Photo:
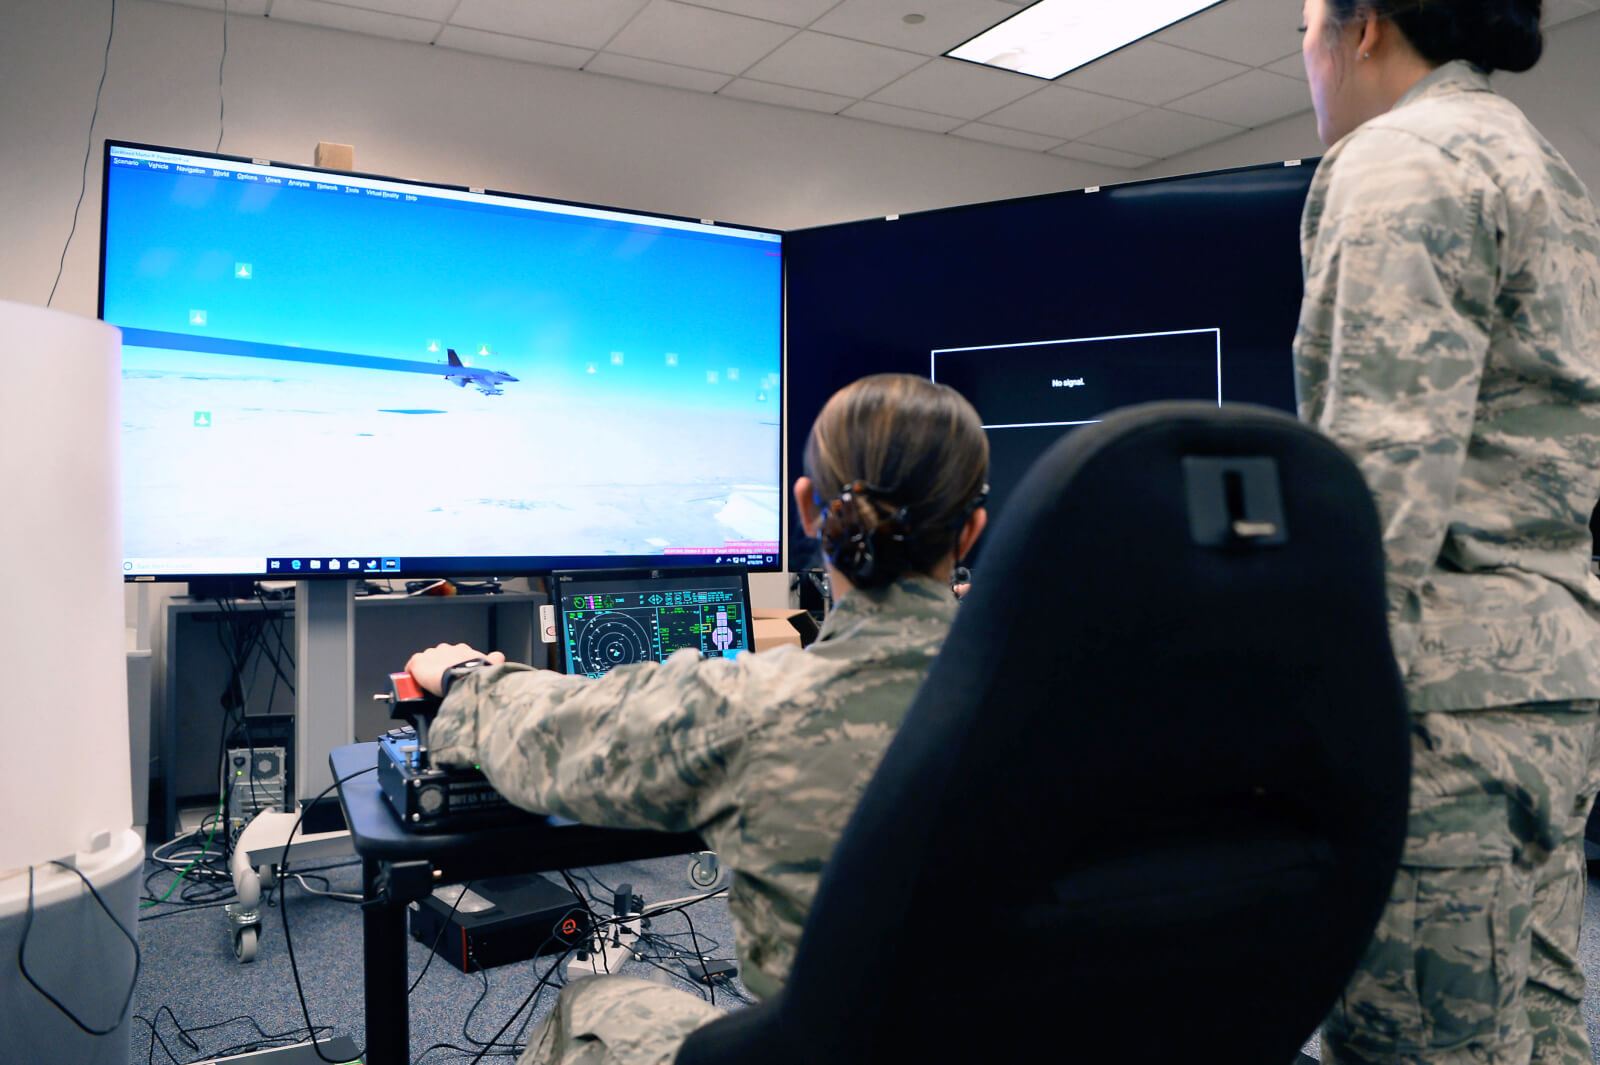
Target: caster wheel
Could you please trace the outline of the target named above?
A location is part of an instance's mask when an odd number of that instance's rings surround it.
[[[687,878],[695,887],[705,890],[715,885],[721,878],[721,868],[715,854],[710,852],[695,855],[690,861],[686,873]]]
[[[240,963],[249,963],[255,959],[259,940],[259,929],[254,927],[235,930],[233,937],[233,947],[236,958]]]

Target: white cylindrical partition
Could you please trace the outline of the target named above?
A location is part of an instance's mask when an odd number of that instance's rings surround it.
[[[6,351],[6,372],[0,395],[0,571],[5,575],[0,602],[0,670],[6,694],[0,706],[0,808],[10,813],[0,834],[0,871],[35,865],[100,846],[132,825],[120,533],[120,332],[98,321],[34,306],[0,301],[0,339]]]

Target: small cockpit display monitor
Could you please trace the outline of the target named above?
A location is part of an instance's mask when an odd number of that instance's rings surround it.
[[[552,574],[552,594],[557,603],[558,643],[564,672],[599,677],[619,666],[646,661],[662,661],[681,648],[692,648],[704,656],[734,658],[753,649],[747,573],[743,567],[676,567],[558,572]]]

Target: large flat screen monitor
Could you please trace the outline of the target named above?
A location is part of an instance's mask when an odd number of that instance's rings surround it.
[[[867,372],[904,371],[951,384],[971,400],[985,424],[992,449],[990,510],[997,513],[1026,469],[1052,442],[1116,407],[1162,399],[1247,402],[1294,410],[1291,349],[1302,291],[1299,240],[1300,214],[1314,166],[1305,161],[974,205],[787,233],[789,360],[797,368],[788,394],[791,472],[800,473],[805,438],[814,416],[831,392]],[[790,566],[805,569],[816,562],[798,527],[791,529]]]
[[[733,563],[761,571],[780,564],[783,239],[775,231],[112,141],[106,146],[99,314],[123,331],[123,569],[128,579],[509,574],[601,566]]]

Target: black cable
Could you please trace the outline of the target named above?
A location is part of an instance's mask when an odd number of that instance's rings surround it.
[[[226,815],[231,786],[228,777],[228,760],[227,755],[230,719],[233,708],[242,705],[245,699],[242,689],[242,675],[237,657],[238,643],[237,632],[232,629],[231,621],[220,597],[216,601],[221,611],[216,628],[217,640],[229,662],[229,677],[223,693],[219,700],[223,712],[218,749],[218,808],[224,812],[222,852],[225,857],[232,857],[232,831]],[[228,624],[234,642],[230,645],[223,636],[223,625]]]
[[[429,954],[421,971],[415,980],[407,990],[407,996],[414,992],[437,953],[438,947],[448,927],[449,922],[456,912],[461,900],[470,889],[473,882],[469,882],[463,886],[453,903],[449,912],[441,923],[439,932],[429,950]]]
[[[579,898],[582,909],[589,919],[591,937],[596,935],[604,923],[589,904],[589,900],[581,893],[566,870],[559,870],[560,873],[573,895]],[[606,957],[602,953],[602,958]]]
[[[684,918],[688,926],[694,953],[699,962],[702,975],[706,985],[710,990],[710,1003],[716,1006],[715,986],[705,965],[704,952],[699,945],[699,939],[686,907],[675,908]]]
[[[182,915],[195,910],[214,908],[228,905],[228,900],[214,902],[204,902],[181,906],[176,909],[153,914],[147,914],[137,918],[140,924],[148,921]]]
[[[420,1052],[412,1061],[412,1065],[419,1065],[423,1058],[435,1051],[443,1049],[454,1051],[463,1057],[474,1054],[475,1048],[457,1046],[452,1043],[435,1043]],[[491,1052],[496,1056],[510,1056],[517,1052],[508,1050],[498,1050]]]
[[[283,635],[285,621],[284,612],[271,609],[263,591],[257,584],[254,588],[254,597],[261,607],[262,629],[270,623],[277,645],[276,651],[269,645],[264,635],[261,638],[262,651],[273,665],[275,673],[292,695],[294,691],[294,684],[285,671],[279,655],[286,659],[291,670],[294,666],[294,658],[288,647]]]
[[[220,153],[225,127],[225,101],[223,75],[223,71],[227,53],[227,35],[229,11],[228,6],[228,0],[223,0],[222,19],[222,46],[218,72],[219,94],[219,131],[216,147],[213,151]]]
[[[140,1015],[133,1015],[132,1019],[146,1024],[151,1029],[151,1041],[147,1057],[147,1065],[154,1065],[153,1056],[156,1043],[159,1042],[162,1048],[174,1065],[182,1065],[161,1036],[152,1022]]]
[[[155,1011],[155,1022],[135,1014],[134,1019],[141,1021],[151,1028],[152,1038],[148,1059],[153,1063],[154,1044],[159,1041],[164,1051],[178,1065],[182,1065],[160,1035],[157,1023],[163,1011],[167,1014],[176,1030],[179,1042],[186,1048],[196,1053],[202,1053],[200,1044],[192,1037],[196,1033],[207,1032],[240,1022],[247,1022],[255,1031],[258,1038],[238,1043],[203,1053],[204,1058],[213,1059],[278,1047],[286,1042],[302,1039],[308,1030],[303,1028],[292,1029],[281,1033],[267,1033],[253,1017],[241,1015],[219,1022],[186,1028],[169,1006],[163,1005]],[[332,1031],[329,1026],[321,1026],[320,1031]]]
[[[490,1046],[472,1037],[470,1033],[470,1024],[477,1011],[486,1000],[489,992],[489,983],[487,971],[473,958],[474,965],[482,981],[482,990],[464,1018],[462,1026],[462,1036],[476,1047]]]
[[[497,1046],[520,1049],[516,1041],[509,1043],[498,1042],[506,1029],[502,1028],[491,1041],[486,1043],[470,1035],[470,1023],[478,1008],[486,999],[488,992],[488,976],[482,965],[473,959],[474,965],[484,981],[484,989],[463,1022],[462,1035],[468,1042],[485,1049]],[[559,932],[553,931],[534,952],[535,959],[553,943],[562,943],[566,948],[536,989],[531,1001],[536,1001],[538,989],[542,986],[564,987],[564,981],[560,984],[547,983],[553,973],[577,947],[577,943],[567,944]],[[559,928],[562,922],[576,912],[576,908],[566,911],[553,927]],[[530,1001],[525,1000],[514,1015],[513,1019],[530,1005]],[[532,1017],[532,1011],[524,1022],[523,1029]]]
[[[615,889],[608,886],[594,873],[593,869],[586,869],[585,872],[587,877],[593,880],[606,895],[615,895]]]
[[[96,93],[83,166],[80,192],[73,214],[72,224],[58,264],[58,271],[46,303],[47,308],[51,305],[64,269],[64,262],[75,232],[82,203],[86,194],[88,167],[93,145],[93,133],[104,85],[109,67],[109,58],[116,20],[116,0],[111,0],[110,26],[108,32],[102,71]]]
[[[278,650],[288,662],[288,666],[292,670],[295,664],[293,655],[288,648],[284,635],[285,620],[283,611],[268,611],[264,593],[259,584],[254,589],[256,598],[263,608],[263,615],[271,613],[273,630],[278,646]],[[284,677],[283,669],[279,666],[277,654],[273,652],[271,659],[280,677]],[[284,681],[291,695],[295,692],[293,683],[285,677]]]
[[[531,1006],[536,997],[549,982],[556,969],[561,965],[575,948],[568,946],[536,984],[522,1003],[495,1035],[472,1060],[471,1065],[477,1065],[491,1048],[499,1044],[500,1039],[525,1009]],[[552,936],[546,942],[556,938]]]
[[[318,1058],[330,1065],[343,1065],[348,1059],[332,1059],[325,1055],[315,1037],[316,1027],[312,1024],[294,954],[287,915],[287,891],[280,894],[280,912],[283,918],[286,947],[298,997],[308,1030],[312,1032],[311,1045]],[[279,883],[289,874],[289,852],[293,837],[300,827],[306,811],[342,784],[367,773],[377,771],[375,764],[336,781],[331,784],[309,803],[302,805],[301,810],[286,838],[279,864]],[[365,1047],[354,1056],[358,1058],[365,1058]]]
[[[580,872],[573,871],[568,874],[584,885],[584,893],[592,903],[602,901],[595,886],[588,882],[593,873],[588,871]],[[615,892],[608,893],[614,897]]]
[[[50,863],[77,875],[97,903],[132,946],[134,951],[134,970],[128,991],[115,1022],[105,1029],[96,1029],[86,1024],[61,1002],[42,987],[28,971],[25,961],[25,951],[34,913],[34,874],[32,865],[28,869],[29,885],[25,917],[17,954],[17,965],[26,982],[81,1030],[92,1036],[107,1035],[119,1028],[126,1018],[141,967],[141,955],[136,938],[120,922],[85,875],[78,869],[59,860],[54,860]]]

